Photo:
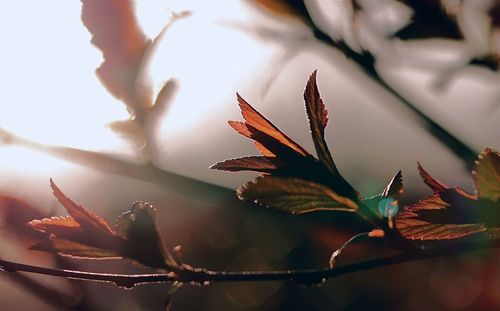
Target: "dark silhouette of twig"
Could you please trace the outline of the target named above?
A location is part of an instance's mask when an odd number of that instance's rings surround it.
[[[154,274],[121,274],[88,272],[49,268],[23,264],[0,259],[0,267],[7,272],[17,272],[21,271],[52,276],[90,281],[107,282],[126,288],[131,288],[136,285],[143,284],[174,282],[209,284],[211,282],[236,282],[259,281],[282,281],[291,280],[301,284],[314,284],[343,275],[388,266],[424,259],[451,256],[488,249],[499,248],[500,240],[496,240],[490,244],[474,242],[466,242],[442,247],[399,254],[376,259],[363,261],[332,268],[274,271],[215,271],[204,269],[197,269],[186,266],[183,271]]]

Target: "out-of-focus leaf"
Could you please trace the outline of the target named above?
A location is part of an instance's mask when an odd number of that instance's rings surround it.
[[[61,255],[89,259],[127,258],[146,266],[168,270],[173,270],[179,268],[168,252],[164,249],[162,240],[158,233],[154,219],[154,209],[150,204],[142,202],[134,203],[132,210],[123,214],[118,220],[117,231],[113,230],[106,221],[81,205],[76,203],[64,194],[51,179],[51,186],[55,196],[68,212],[70,216],[45,218],[40,220],[32,220],[29,224],[32,228],[47,234],[48,238],[32,246],[31,249],[44,251]]]
[[[143,63],[143,56],[151,42],[144,34],[140,28],[135,16],[135,9],[131,0],[82,0],[82,21],[92,35],[92,43],[102,51],[104,60],[96,72],[99,78],[108,91],[117,98],[123,100],[130,112],[135,115],[141,111],[137,110],[152,106],[152,89],[147,81],[139,81],[141,67]]]
[[[419,166],[420,171],[425,183],[433,189],[435,193],[415,204],[404,209],[396,218],[396,227],[403,237],[414,240],[437,240],[461,238],[475,233],[488,232],[491,237],[496,238],[500,230],[500,207],[498,202],[500,185],[500,164],[498,153],[492,149],[486,148],[479,156],[473,175],[477,195],[471,194],[459,188],[448,188],[434,179]]]
[[[176,263],[170,254],[166,251],[161,237],[158,232],[155,219],[156,210],[152,205],[146,202],[139,201],[134,203],[131,210],[122,214],[118,219],[116,225],[116,232],[124,237],[128,241],[123,251],[126,257],[133,258],[141,258],[140,262],[145,265],[156,267],[161,267],[166,264],[170,267],[175,267]]]
[[[124,120],[115,121],[109,124],[109,128],[122,137],[130,141],[135,146],[139,149],[143,148],[147,142],[147,138],[146,134],[144,130],[135,120],[128,119]]]
[[[431,188],[435,193],[446,189],[450,188],[435,179],[426,171],[424,169],[418,161],[417,163],[417,169],[425,184]]]
[[[302,20],[307,23],[310,23],[310,18],[306,6],[302,0],[254,0],[249,2],[268,11],[274,14],[282,16],[289,16],[298,18]]]
[[[478,160],[472,173],[473,178],[477,195],[481,199],[489,199],[493,201],[498,201],[500,197],[500,154],[492,149],[486,148],[479,156]]]
[[[398,32],[395,36],[404,40],[409,39],[439,38],[462,39],[463,36],[456,22],[453,17],[449,15],[443,7],[440,0],[399,0],[414,9],[412,21],[409,25]]]
[[[0,228],[7,234],[24,242],[33,243],[33,240],[39,239],[42,237],[41,233],[34,230],[30,227],[26,225],[30,220],[43,218],[48,216],[47,214],[28,203],[15,197],[0,195]]]
[[[239,188],[237,192],[240,199],[252,201],[263,206],[294,214],[299,214],[316,211],[325,210],[345,211],[354,212],[359,208],[353,201],[337,194],[327,187],[313,182],[296,178],[289,178],[270,176],[261,176]]]

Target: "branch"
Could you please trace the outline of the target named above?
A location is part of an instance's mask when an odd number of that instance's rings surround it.
[[[478,244],[478,242],[469,242],[449,246],[394,255],[376,259],[359,262],[338,267],[319,269],[289,270],[277,271],[213,271],[205,269],[194,269],[186,265],[184,271],[153,274],[122,274],[100,273],[78,271],[41,267],[13,262],[0,259],[0,268],[7,272],[26,272],[73,279],[113,283],[119,287],[130,288],[142,284],[173,282],[193,282],[201,284],[215,282],[275,281],[281,281],[292,280],[302,284],[314,284],[343,275],[417,260],[458,255],[471,252],[500,247],[500,239],[490,244]]]

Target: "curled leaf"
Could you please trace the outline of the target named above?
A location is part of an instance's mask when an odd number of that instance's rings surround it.
[[[166,250],[162,239],[157,229],[155,217],[156,209],[150,204],[146,202],[139,201],[134,202],[131,210],[122,214],[118,219],[116,225],[116,232],[122,236],[128,241],[123,251],[127,258],[141,258],[140,262],[148,266],[157,267],[161,267],[166,265],[174,268],[177,264],[170,254]]]

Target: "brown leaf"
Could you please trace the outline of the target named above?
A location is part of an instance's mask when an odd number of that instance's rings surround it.
[[[454,189],[448,189],[440,193],[436,193],[420,201],[416,204],[405,208],[402,212],[397,215],[395,223],[398,231],[404,238],[414,240],[438,240],[462,238],[469,235],[486,231],[487,229],[483,223],[478,223],[476,217],[470,213],[477,206],[477,202],[462,195]],[[442,193],[447,192],[447,202],[443,200]]]
[[[349,199],[339,195],[327,187],[310,181],[296,178],[290,178],[271,176],[261,176],[239,188],[237,192],[240,199],[252,201],[263,206],[294,214],[299,214],[316,211],[324,210],[347,211],[352,212],[356,211],[358,207],[356,203]]]
[[[241,111],[242,115],[246,122],[246,125],[258,131],[252,133],[253,137],[258,133],[256,132],[261,132],[275,139],[284,145],[294,150],[299,154],[303,156],[307,156],[310,154],[282,132],[268,120],[257,111],[238,94],[237,93],[237,97]]]
[[[479,156],[475,169],[472,173],[478,195],[468,193],[460,188],[448,188],[434,179],[418,164],[419,171],[425,183],[431,187],[435,193],[415,204],[406,208],[396,218],[396,227],[403,237],[410,239],[431,240],[452,239],[464,237],[473,234],[486,231],[495,239],[500,231],[500,211],[498,203],[500,184],[500,161],[498,153],[492,149],[486,148]]]
[[[54,195],[61,204],[66,209],[69,214],[74,220],[77,223],[89,234],[96,234],[113,235],[114,233],[106,221],[81,205],[76,203],[64,194],[55,184],[51,178],[50,183]]]
[[[309,121],[310,129],[318,157],[327,168],[334,174],[338,174],[338,170],[333,160],[330,152],[324,138],[324,131],[328,123],[328,112],[319,93],[316,82],[317,71],[314,71],[311,75],[308,81],[303,95],[307,114]]]
[[[72,216],[53,216],[53,217],[41,219],[42,220],[33,220],[28,223],[33,228],[39,231],[49,233],[59,238],[76,239],[80,236],[84,236],[86,234],[85,230],[81,227],[79,223],[74,220]]]
[[[499,153],[492,149],[486,148],[479,156],[472,174],[477,194],[480,199],[488,199],[494,201],[498,201],[500,197],[500,157]]]
[[[155,219],[156,210],[152,205],[146,202],[139,201],[134,203],[131,210],[122,214],[117,221],[116,228],[116,232],[123,236],[128,242],[123,250],[125,257],[132,258],[144,265],[159,268],[169,269],[178,265],[170,254],[165,249],[163,241],[158,232]]]
[[[433,178],[430,174],[426,172],[419,162],[417,162],[417,168],[421,177],[426,185],[430,187],[433,191],[435,193],[449,188],[449,187],[438,181]]]
[[[286,178],[273,180],[273,181],[301,180],[316,188],[323,187],[342,199],[337,198],[333,199],[339,201],[359,202],[359,195],[353,187],[340,175],[333,162],[324,138],[324,129],[327,125],[328,115],[315,84],[315,73],[313,73],[307,85],[304,97],[306,104],[306,109],[310,120],[311,130],[321,160],[316,159],[302,147],[287,136],[257,111],[238,94],[238,102],[245,122],[235,121],[229,121],[230,126],[242,135],[255,141],[256,146],[263,156],[246,157],[228,160],[214,164],[211,168],[229,171],[249,170]],[[255,201],[258,197],[245,197],[252,192],[241,190],[240,198]],[[304,206],[295,201],[299,205],[301,210],[307,210]],[[330,202],[327,209],[332,210]],[[318,210],[314,207],[308,210]],[[258,186],[252,186],[253,190]],[[300,209],[296,207],[291,209]]]
[[[146,81],[139,80],[141,68],[143,64],[143,56],[152,41],[144,35],[139,26],[134,13],[135,9],[132,0],[82,0],[82,11],[81,18],[83,23],[92,35],[92,43],[102,51],[104,60],[96,71],[99,78],[108,91],[117,98],[123,100],[132,114],[140,113],[139,109],[150,107],[152,103],[152,88]]]
[[[276,157],[251,156],[247,157],[226,160],[215,164],[210,167],[211,169],[215,169],[234,172],[235,171],[241,171],[245,170],[261,172],[266,173],[270,173],[277,170],[282,167]]]

